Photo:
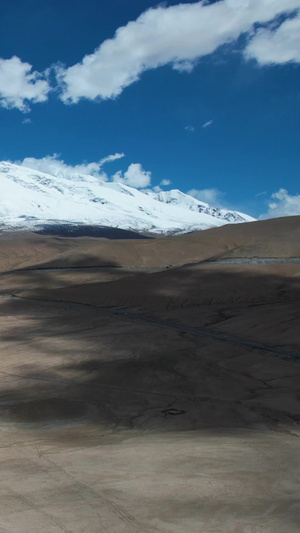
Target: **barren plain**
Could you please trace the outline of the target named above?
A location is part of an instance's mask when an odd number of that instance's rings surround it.
[[[20,232],[0,234],[0,464],[0,533],[140,533],[294,533],[300,530],[300,311],[300,217],[285,218],[224,227],[186,235],[157,239],[112,239],[89,237],[67,237]]]

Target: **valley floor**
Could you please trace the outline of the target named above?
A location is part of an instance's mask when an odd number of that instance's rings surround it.
[[[205,533],[293,533],[299,531],[300,517],[300,424],[300,319],[299,315],[300,265],[296,263],[254,264],[194,264],[147,270],[131,264],[130,268],[51,268],[48,257],[46,270],[36,269],[36,259],[30,262],[27,255],[28,270],[4,267],[0,279],[0,457],[1,463],[0,496],[0,533],[110,532]]]

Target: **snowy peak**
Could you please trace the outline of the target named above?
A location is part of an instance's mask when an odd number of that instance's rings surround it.
[[[174,205],[183,206],[192,211],[205,214],[227,221],[229,223],[251,221],[255,220],[252,217],[238,212],[214,207],[204,202],[202,202],[176,189],[168,191],[162,191],[158,193],[150,193],[153,198],[164,203]]]
[[[7,162],[0,162],[0,221],[4,227],[29,228],[54,223],[64,223],[97,225],[157,234],[182,233],[232,223],[254,220],[250,217],[236,212],[215,208],[197,200],[177,190],[155,193],[145,193],[119,183],[105,182],[94,176],[75,174],[71,177],[62,175],[54,176]]]

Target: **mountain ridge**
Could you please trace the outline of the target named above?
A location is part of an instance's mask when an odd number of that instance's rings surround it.
[[[21,229],[31,229],[48,224],[69,223],[81,225],[93,225],[111,227],[140,232],[146,232],[158,235],[177,234],[216,227],[231,223],[249,222],[255,219],[245,214],[234,211],[216,208],[187,195],[176,189],[157,193],[150,191],[140,191],[118,182],[105,182],[95,176],[79,174],[71,176],[56,176],[18,165],[3,160],[0,164],[0,218],[3,226]]]

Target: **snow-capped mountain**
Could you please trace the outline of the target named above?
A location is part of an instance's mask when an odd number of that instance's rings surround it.
[[[179,190],[175,189],[168,191],[162,191],[158,193],[150,193],[152,198],[164,203],[171,205],[176,205],[198,213],[202,213],[226,221],[225,223],[236,223],[254,220],[252,217],[238,212],[214,207],[198,200],[193,197],[183,193]]]
[[[218,209],[176,190],[157,193],[145,193],[120,183],[104,182],[93,176],[78,174],[71,176],[54,176],[7,162],[0,162],[0,224],[5,227],[13,227],[21,229],[30,228],[47,224],[85,224],[111,227],[158,234],[179,233],[205,229],[230,223],[237,223],[255,220],[251,217],[237,212]]]

